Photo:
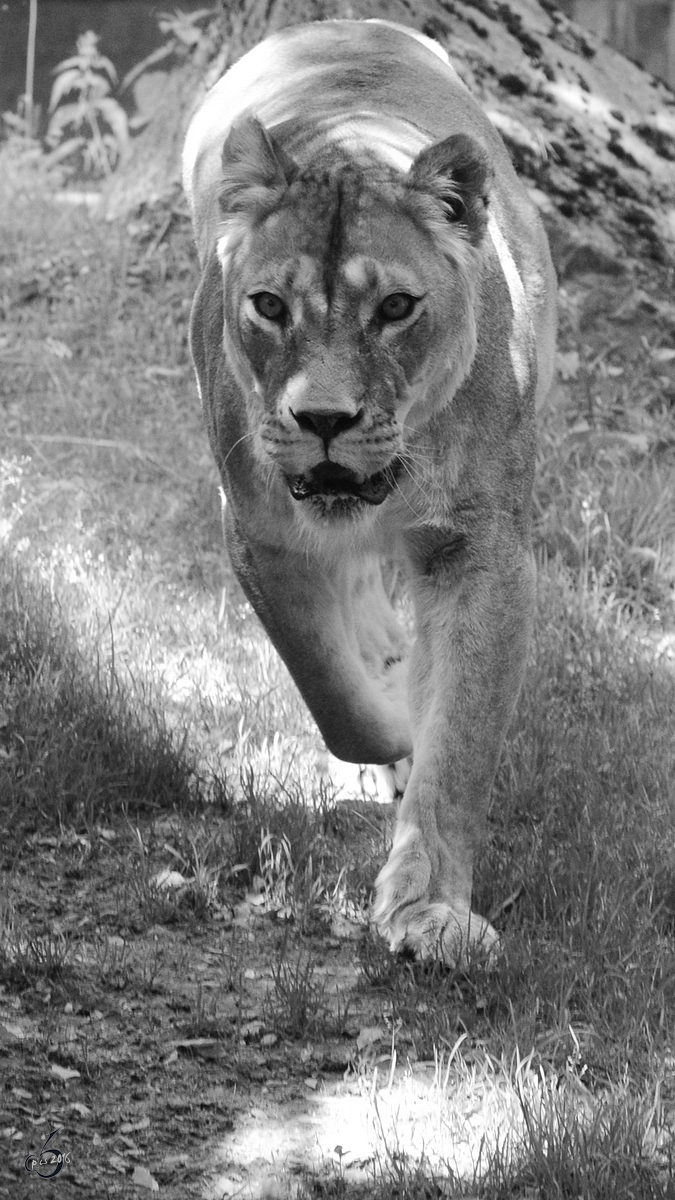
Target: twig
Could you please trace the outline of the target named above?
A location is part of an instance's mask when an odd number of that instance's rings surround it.
[[[144,261],[148,261],[160,245],[167,233],[174,217],[174,210],[172,209],[164,221],[158,233],[152,241],[144,254]]]
[[[30,0],[26,71],[25,100],[25,118],[28,136],[32,137],[34,133],[33,120],[34,76],[36,41],[37,9],[37,0]]]

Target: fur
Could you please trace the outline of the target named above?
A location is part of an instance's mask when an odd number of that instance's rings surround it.
[[[495,930],[471,910],[472,868],[501,747],[520,687],[533,611],[534,571],[530,545],[530,499],[534,461],[534,407],[550,385],[555,343],[555,282],[545,235],[498,136],[454,72],[441,48],[414,31],[382,22],[331,21],[276,33],[244,57],[214,88],[194,118],[185,143],[184,172],[202,270],[191,322],[191,345],[208,431],[225,493],[225,535],[235,571],[269,635],[285,660],[333,753],[350,761],[400,765],[393,775],[404,790],[392,851],[378,878],[372,918],[392,947],[456,962],[476,943],[495,945]],[[381,563],[396,557],[406,568],[415,612],[414,640],[402,628],[382,581]]]

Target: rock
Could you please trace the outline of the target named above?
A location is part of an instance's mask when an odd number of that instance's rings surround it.
[[[614,275],[631,261],[669,262],[675,259],[675,95],[664,85],[566,18],[549,0],[389,0],[381,0],[378,16],[415,26],[443,44],[461,75],[502,133],[519,172],[548,210],[548,223],[558,269],[566,279],[587,270]],[[309,19],[372,16],[372,0],[314,0],[309,11],[305,0],[244,0],[240,6],[222,5],[220,16],[161,83],[162,101],[136,142],[129,160],[114,178],[105,201],[110,216],[159,196],[177,182],[183,134],[194,105],[225,68],[268,33]]]

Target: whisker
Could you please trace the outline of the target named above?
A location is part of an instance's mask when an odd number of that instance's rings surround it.
[[[249,438],[254,437],[256,431],[249,431],[240,437],[230,448],[222,463],[222,467],[225,467],[230,456],[240,443]]]
[[[429,456],[430,458],[435,459],[436,455],[435,447],[430,443],[421,440],[417,441],[414,440],[417,435],[417,431],[413,427],[409,426],[404,423],[401,427],[404,437],[406,432],[409,432],[413,438],[412,444],[406,446],[406,452]]]
[[[433,468],[435,464],[433,458],[427,457],[428,458],[408,452],[399,456],[403,462],[404,461],[411,465],[419,467],[423,473],[428,474]]]
[[[418,474],[414,468],[419,465],[413,460],[408,459],[407,456],[400,456],[401,464],[411,480],[423,491],[427,478],[423,471]]]
[[[403,492],[399,484],[396,484],[396,490],[404,501],[406,505],[409,509],[417,523],[421,520],[421,514],[415,510],[413,506]]]
[[[395,482],[395,488],[417,521],[422,517],[420,513],[416,511],[410,501],[401,488],[399,483]],[[411,480],[421,491],[421,486],[413,474],[409,466],[404,459],[401,459],[401,464]]]

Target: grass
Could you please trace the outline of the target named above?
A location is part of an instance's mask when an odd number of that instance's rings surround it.
[[[675,561],[670,368],[659,323],[618,352],[601,321],[579,332],[563,305],[562,347],[581,362],[543,415],[535,509],[540,563],[539,614],[527,680],[499,770],[485,850],[477,871],[476,907],[504,932],[504,953],[493,971],[478,959],[461,972],[394,961],[371,933],[359,942],[359,980],[353,996],[328,988],[321,970],[340,922],[365,923],[368,896],[391,831],[378,805],[339,804],[316,731],[230,573],[221,550],[216,482],[196,405],[186,350],[187,313],[196,274],[181,205],[142,212],[125,226],[102,224],[81,211],[57,207],[12,159],[13,185],[31,191],[30,228],[19,204],[3,206],[2,284],[7,332],[0,337],[0,400],[7,435],[0,464],[0,816],[4,865],[0,968],[6,989],[59,986],[84,963],[80,946],[49,923],[37,926],[23,888],[46,839],[70,854],[73,877],[84,879],[104,852],[114,858],[114,937],[97,941],[91,968],[106,989],[147,995],[166,971],[162,948],[139,960],[132,947],[137,931],[215,925],[229,906],[259,910],[283,932],[270,943],[270,982],[261,1014],[249,1024],[290,1043],[349,1035],[351,1001],[371,1003],[382,1035],[374,1059],[364,1047],[352,1060],[374,1149],[365,1169],[341,1148],[330,1171],[307,1177],[300,1190],[309,1195],[540,1197],[671,1198],[675,984],[675,679],[670,649]],[[237,1040],[248,951],[235,926],[219,960],[215,998],[200,990],[186,1027],[190,1036]],[[236,994],[237,1018],[221,1017],[220,994]],[[173,887],[161,882],[160,865],[178,873]]]

